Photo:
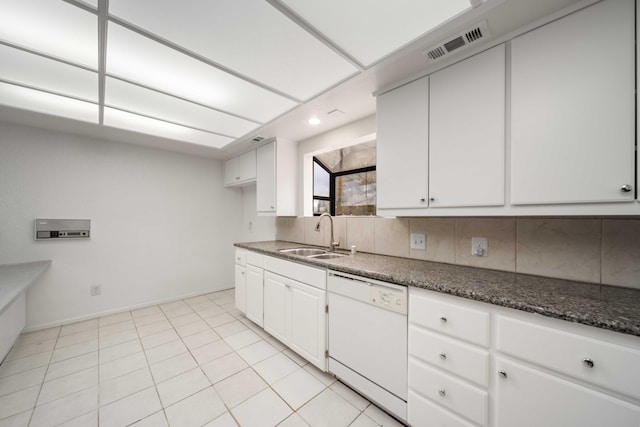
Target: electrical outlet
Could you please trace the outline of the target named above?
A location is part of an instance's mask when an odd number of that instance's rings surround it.
[[[472,237],[471,248],[471,252],[472,256],[484,257],[488,257],[488,242],[487,238],[477,237]]]
[[[426,238],[425,234],[421,234],[411,233],[410,238],[410,245],[411,249],[420,250],[426,250]]]
[[[95,285],[90,287],[90,295],[92,296],[96,296],[101,295],[101,285]]]

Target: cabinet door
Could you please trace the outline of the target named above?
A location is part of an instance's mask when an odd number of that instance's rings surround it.
[[[235,264],[235,305],[237,309],[246,314],[246,269],[244,266]]]
[[[427,208],[428,186],[428,99],[429,93],[428,76],[381,95],[377,96],[377,205],[378,209],[409,208]]]
[[[429,207],[486,206],[504,204],[504,171],[505,167],[504,150],[505,102],[505,45],[501,45],[430,75],[429,137]]]
[[[624,427],[637,427],[640,423],[640,408],[565,380],[499,357],[496,360],[497,370],[505,373],[504,378],[496,373],[497,388],[496,405],[496,427],[524,427],[555,426],[559,427],[568,426],[593,427],[609,426]]]
[[[243,181],[248,181],[256,179],[256,150],[252,150],[248,152],[239,156],[238,159],[238,167],[240,179]]]
[[[256,179],[257,207],[257,212],[268,213],[275,213],[276,209],[276,158],[275,156],[276,142],[272,142],[262,146],[257,149],[257,175]]]
[[[514,204],[574,203],[629,201],[634,200],[634,192],[621,191],[622,185],[632,185],[634,179],[634,2],[630,0],[608,0],[594,5],[518,37],[511,42],[511,199]]]
[[[237,156],[232,158],[228,159],[224,162],[224,185],[226,186],[234,184],[240,180],[239,171],[239,161]]]
[[[246,317],[258,325],[263,327],[263,303],[264,297],[263,292],[263,269],[257,267],[252,265],[247,266],[246,281]]]
[[[291,299],[291,325],[289,346],[295,351],[323,371],[327,370],[325,357],[326,343],[326,318],[325,314],[326,292],[322,290],[300,283],[292,282],[290,287]]]
[[[287,279],[269,272],[265,272],[264,277],[264,329],[269,333],[282,342],[289,345],[288,332],[288,323],[287,284]]]

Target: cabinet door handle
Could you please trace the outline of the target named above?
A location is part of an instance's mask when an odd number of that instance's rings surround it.
[[[431,202],[435,201],[435,197],[434,199],[433,197],[429,199]]]
[[[632,187],[632,186],[628,184],[625,184],[621,186],[620,189],[622,192],[631,192],[633,188]]]
[[[439,355],[440,359],[445,360],[446,360],[447,356],[446,353],[442,352],[444,353],[440,353]]]
[[[420,199],[420,202],[424,203],[426,201],[426,197],[425,199],[424,197]]]
[[[444,316],[440,317],[441,324],[442,322],[443,324],[447,322],[447,318]]]
[[[588,358],[582,358],[582,362],[585,366],[589,368],[593,368],[594,367],[594,363],[592,359]]]
[[[505,379],[507,378],[507,374],[506,371],[502,370],[499,370],[498,373],[500,377]]]
[[[446,396],[446,390],[444,389],[439,389],[438,391],[439,395],[443,397]]]

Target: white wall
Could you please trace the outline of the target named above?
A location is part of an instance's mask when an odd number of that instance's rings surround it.
[[[256,184],[242,188],[242,203],[243,207],[242,226],[242,241],[246,242],[250,242],[272,240],[276,240],[276,217],[270,216],[257,216]]]
[[[34,329],[191,295],[233,287],[233,243],[241,237],[242,198],[239,192],[222,188],[222,162],[131,145],[90,139],[84,137],[0,123],[0,264],[47,259],[54,261],[51,268],[27,293],[27,329]],[[87,218],[92,220],[91,240],[33,241],[33,222],[34,218]],[[102,285],[102,295],[90,297],[89,286]]]

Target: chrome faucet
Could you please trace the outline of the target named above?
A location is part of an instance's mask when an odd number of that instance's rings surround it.
[[[324,213],[322,214],[321,214],[317,223],[315,227],[315,231],[318,232],[320,231],[320,225],[321,221],[325,216],[329,218],[330,219],[331,227],[331,231],[329,249],[331,252],[335,252],[336,247],[340,245],[340,241],[338,238],[338,242],[334,241],[334,233],[333,220],[332,216],[328,213]]]

